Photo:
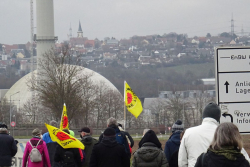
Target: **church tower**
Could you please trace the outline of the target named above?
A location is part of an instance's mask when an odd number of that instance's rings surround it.
[[[73,38],[72,37],[72,33],[71,22],[70,24],[69,35],[69,39]]]
[[[79,26],[77,34],[78,39],[79,38],[83,38],[83,33],[80,21],[79,22]]]

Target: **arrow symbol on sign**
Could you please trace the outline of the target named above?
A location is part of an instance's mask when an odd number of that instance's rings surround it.
[[[226,119],[226,116],[230,116],[232,124],[233,122],[233,116],[231,114],[223,113],[222,116],[224,116]]]
[[[226,85],[226,93],[228,93],[228,86],[229,84],[227,80],[224,85]]]

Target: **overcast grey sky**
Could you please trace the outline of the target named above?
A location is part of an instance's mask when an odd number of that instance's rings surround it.
[[[84,35],[90,39],[96,38],[101,39],[105,37],[128,38],[134,35],[141,35],[162,34],[171,32],[182,33],[187,33],[190,38],[195,35],[204,36],[209,32],[214,36],[221,32],[230,32],[230,23],[232,12],[235,20],[235,31],[240,32],[243,24],[244,32],[250,32],[250,16],[249,12],[250,0],[54,0],[55,35],[59,37],[59,41],[66,40],[69,31],[70,22],[73,30],[73,34],[75,37],[78,27],[79,19],[81,22]],[[29,0],[0,0],[0,43],[8,44],[21,43],[26,43],[30,38],[30,17]]]

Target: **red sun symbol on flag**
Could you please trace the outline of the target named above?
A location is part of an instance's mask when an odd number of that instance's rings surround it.
[[[66,128],[68,124],[68,118],[69,117],[65,116],[63,118],[63,128]]]
[[[127,103],[130,104],[132,102],[133,98],[131,93],[127,93]]]
[[[72,138],[68,135],[62,132],[58,132],[56,135],[58,139],[62,141],[70,139],[76,141],[74,138]]]

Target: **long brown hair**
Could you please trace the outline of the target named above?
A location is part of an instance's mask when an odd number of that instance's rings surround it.
[[[233,146],[238,149],[241,150],[243,146],[242,138],[240,134],[237,126],[232,123],[228,122],[224,123],[223,123],[218,126],[215,132],[213,140],[210,146],[211,149],[218,150],[225,146]]]

